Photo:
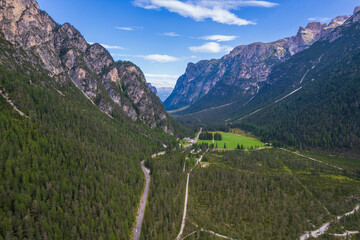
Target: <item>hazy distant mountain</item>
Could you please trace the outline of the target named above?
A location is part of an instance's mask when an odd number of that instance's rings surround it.
[[[163,102],[169,97],[172,92],[174,88],[170,87],[162,87],[157,89],[158,93],[158,95],[161,101]]]
[[[147,83],[148,86],[153,93],[154,93],[160,98],[161,102],[164,102],[172,92],[174,88],[170,87],[165,87],[157,88],[150,83]]]

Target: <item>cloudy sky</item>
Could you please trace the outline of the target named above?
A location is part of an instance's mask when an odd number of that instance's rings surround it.
[[[355,6],[360,4],[359,0],[275,0],[271,1],[249,0],[101,0],[38,0],[40,7],[51,15],[55,21],[61,24],[69,22],[75,26],[84,36],[88,42],[96,42],[102,44],[111,53],[115,60],[130,60],[139,66],[145,74],[148,81],[157,87],[163,87],[174,86],[178,77],[184,73],[188,62],[197,62],[204,59],[220,58],[236,46],[260,41],[265,42],[273,41],[296,34],[299,26],[304,26],[311,21],[319,21],[326,22],[339,15],[351,14]]]

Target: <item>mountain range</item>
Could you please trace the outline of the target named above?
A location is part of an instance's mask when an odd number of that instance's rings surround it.
[[[289,59],[293,55],[306,49],[322,37],[326,35],[334,29],[344,23],[350,16],[340,16],[335,18],[328,24],[322,24],[318,22],[311,22],[305,28],[300,26],[297,35],[269,43],[263,43],[259,42],[248,45],[244,45],[236,47],[228,54],[220,59],[204,60],[197,63],[189,63],[186,70],[185,74],[180,77],[177,82],[173,92],[164,103],[166,110],[174,110],[184,108],[189,108],[183,113],[190,113],[225,104],[237,101],[241,99],[245,102],[258,93],[261,83],[266,82],[274,66]]]
[[[164,87],[156,88],[156,87],[151,85],[151,83],[148,83],[148,85],[151,91],[157,95],[162,102],[164,102],[170,95],[174,89],[171,87]]]
[[[275,43],[267,44],[256,43],[252,45],[235,48],[232,53],[219,60],[203,61],[189,68],[195,71],[188,72],[180,78],[174,92],[164,104],[168,103],[177,96],[177,92],[181,87],[184,79],[193,74],[190,82],[211,83],[217,77],[208,77],[213,73],[226,72],[225,69],[230,69],[211,90],[188,107],[171,112],[178,120],[190,125],[235,127],[254,133],[265,141],[275,143],[280,145],[285,144],[302,148],[319,148],[331,151],[343,151],[358,152],[360,145],[360,128],[358,119],[360,115],[360,100],[359,49],[360,8],[358,6],[351,16],[339,17],[331,21],[330,27],[335,21],[337,27],[329,28],[327,24],[311,23],[305,29],[300,28],[299,33],[309,31],[316,32],[303,50],[294,54],[287,48],[286,53],[280,57],[274,49]],[[216,67],[225,63],[227,58],[234,61],[221,71]],[[305,39],[301,33],[296,36],[283,41],[300,42],[293,39]],[[258,50],[236,55],[237,49],[254,49]],[[201,72],[206,75],[196,74],[196,65],[201,69],[217,69]],[[186,100],[196,99],[195,91],[184,92],[184,97],[188,93],[194,94]],[[248,79],[236,78],[237,74],[250,77]],[[266,49],[271,49],[272,55],[264,54],[270,52]]]
[[[340,223],[333,216],[340,216],[356,230],[358,225],[359,160],[335,156],[329,153],[360,156],[360,7],[356,8],[353,15],[337,17],[328,24],[310,23],[306,28],[300,28],[297,35],[271,43],[257,43],[237,47],[221,59],[189,64],[185,74],[180,77],[173,92],[164,104],[175,119],[189,127],[182,126],[167,113],[161,101],[173,89],[165,88],[157,89],[147,82],[141,69],[132,62],[115,61],[102,45],[88,43],[78,30],[69,23],[58,24],[32,0],[0,0],[0,239],[132,239],[171,239],[185,237],[212,239],[215,235],[231,239],[233,233],[243,239],[260,239],[264,236],[276,239],[292,239],[318,227]],[[214,136],[202,130],[230,130],[234,133],[217,133],[226,149],[226,137],[239,146],[233,152],[214,149],[214,141],[196,143],[203,136]],[[253,141],[252,136],[262,139],[247,149],[235,141]],[[179,141],[186,136],[196,136],[190,143]],[[300,150],[321,150],[326,154],[307,152]],[[265,217],[262,213],[264,209],[272,210]],[[145,217],[138,225],[137,215]],[[324,225],[322,220],[333,221]],[[291,148],[302,152],[291,152]]]

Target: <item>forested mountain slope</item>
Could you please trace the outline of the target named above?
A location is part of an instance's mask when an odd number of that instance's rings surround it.
[[[359,46],[360,38],[360,12],[354,14],[354,15],[341,26],[312,45],[309,49],[297,54],[287,61],[277,66],[272,72],[269,78],[269,84],[265,85],[258,94],[237,117],[229,121],[235,126],[239,126],[244,129],[252,131],[270,141],[280,142],[299,147],[319,147],[327,149],[348,149],[356,151],[360,148],[360,125],[358,120],[360,116],[360,50]]]
[[[239,98],[235,101],[218,106],[192,112],[196,108],[196,104],[182,112],[173,113],[178,120],[190,125],[208,126],[218,128],[219,126],[238,127],[256,134],[264,141],[295,146],[299,148],[319,148],[329,150],[350,151],[351,155],[360,149],[360,126],[358,120],[360,116],[360,75],[358,71],[360,64],[359,60],[360,52],[359,46],[360,38],[359,8],[356,8],[353,15],[344,23],[322,37],[307,49],[294,55],[287,60],[274,66],[266,81],[259,84],[259,91],[250,98]],[[219,98],[212,98],[209,94],[201,99],[211,102]],[[236,88],[230,91],[237,93]],[[215,87],[212,91],[216,91]]]
[[[0,14],[0,202],[0,239],[129,239],[144,183],[140,165],[140,161],[163,148],[163,143],[170,147],[175,147],[175,138],[167,134],[176,131],[173,121],[166,114],[156,96],[150,92],[140,70],[129,62],[114,62],[105,49],[98,45],[88,45],[77,31],[68,24],[61,26],[55,24],[48,15],[39,10],[36,2],[28,0],[1,1]],[[106,76],[120,79],[112,82]],[[64,44],[62,48],[54,48],[58,44]],[[110,72],[119,72],[115,76]]]
[[[159,99],[151,91],[148,87],[143,73],[137,66],[128,62],[115,62],[106,49],[98,44],[88,44],[80,32],[68,23],[60,25],[38,7],[36,0],[6,0],[1,2],[0,15],[0,31],[4,39],[10,42],[17,48],[25,51],[24,57],[31,62],[48,71],[48,75],[61,83],[71,79],[80,90],[103,111],[110,115],[114,112],[113,103],[121,107],[126,114],[135,121],[139,119],[153,128],[158,127],[169,133],[173,133],[173,128],[167,115]],[[19,58],[19,62],[24,60]]]

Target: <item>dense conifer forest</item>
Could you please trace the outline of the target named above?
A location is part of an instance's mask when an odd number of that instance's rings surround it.
[[[0,68],[0,82],[1,90],[7,93],[16,105],[28,117],[20,116],[0,95],[0,184],[0,238],[8,239],[128,239],[135,219],[136,210],[143,187],[143,174],[140,167],[140,161],[163,147],[163,143],[173,147],[176,140],[160,130],[152,130],[139,122],[134,122],[129,119],[119,110],[111,118],[102,112],[83,96],[81,92],[70,82],[59,84],[41,72],[25,74],[20,70],[16,72]]]
[[[149,200],[142,229],[142,235],[141,239],[151,239],[158,240],[175,239],[178,233],[179,228],[181,224],[183,205],[184,207],[184,199],[186,180],[186,175],[183,169],[186,160],[186,154],[176,151],[171,153],[154,159],[150,159],[147,163],[151,172],[152,177],[150,191]]]
[[[313,230],[337,216],[353,210],[360,200],[360,183],[358,175],[339,170],[326,164],[317,162],[280,150],[271,149],[251,152],[242,151],[214,152],[206,155],[206,165],[195,170],[192,175],[189,188],[189,215],[187,221],[188,226],[187,234],[203,228],[237,239],[297,239],[307,231]],[[359,231],[359,217],[355,215],[339,225],[345,226],[345,230]],[[359,163],[354,159],[348,159],[349,162],[356,163],[359,169]],[[207,239],[207,234],[202,233],[200,239]],[[198,239],[196,233],[188,239]]]

